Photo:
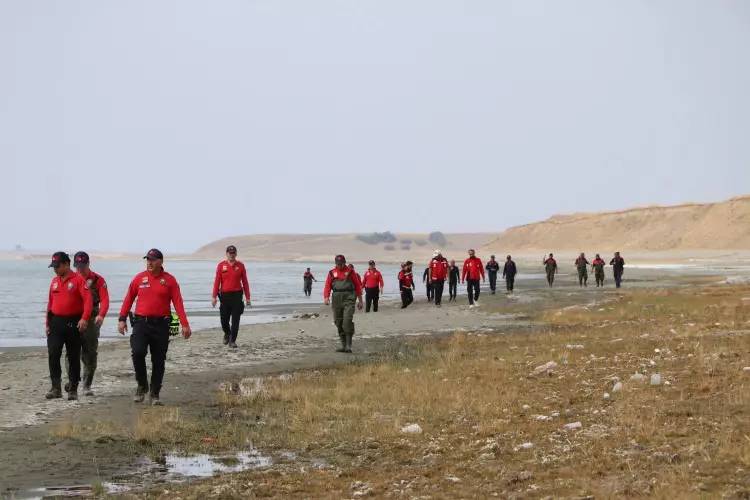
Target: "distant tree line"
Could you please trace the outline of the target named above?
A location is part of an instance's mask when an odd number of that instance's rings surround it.
[[[370,245],[378,245],[382,243],[387,244],[385,250],[394,250],[395,246],[393,244],[400,240],[390,231],[384,232],[376,232],[365,234],[357,234],[356,239]],[[442,232],[436,231],[429,234],[427,241],[423,240],[418,240],[404,239],[400,241],[402,249],[409,249],[413,243],[419,246],[425,246],[428,242],[436,246],[442,247],[447,245],[448,241],[446,237]]]

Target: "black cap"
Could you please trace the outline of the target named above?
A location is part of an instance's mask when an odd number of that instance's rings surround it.
[[[56,267],[63,263],[70,263],[70,258],[67,253],[62,251],[58,251],[52,255],[51,262],[48,267]]]
[[[371,260],[367,263],[370,265],[375,265],[375,261],[373,260]]]
[[[237,249],[236,246],[232,245],[229,245],[226,249],[226,253],[237,253]]]
[[[149,260],[163,260],[163,255],[161,251],[155,248],[151,248],[143,258]]]
[[[344,255],[338,254],[340,255],[336,255],[335,260],[336,263],[345,263],[346,261],[346,259]]]
[[[90,260],[89,255],[83,251],[79,251],[74,255],[73,262],[74,267],[81,267],[89,264]]]

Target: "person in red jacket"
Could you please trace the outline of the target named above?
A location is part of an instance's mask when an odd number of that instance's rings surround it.
[[[363,277],[362,281],[365,293],[365,312],[369,313],[372,305],[373,312],[378,312],[379,295],[383,293],[384,281],[381,273],[376,267],[375,261],[370,260],[368,264],[369,266]]]
[[[119,314],[118,331],[123,336],[127,330],[127,318],[133,303],[137,299],[134,315],[132,321],[133,330],[130,339],[132,357],[137,385],[134,402],[142,402],[148,391],[152,405],[162,405],[159,398],[165,369],[165,361],[169,343],[171,316],[170,302],[174,307],[182,328],[182,335],[187,340],[192,334],[185,311],[179,285],[176,279],[163,269],[163,253],[157,249],[150,249],[144,257],[146,261],[146,271],[137,274],[129,285]],[[148,376],[145,359],[149,350],[151,354],[152,370],[150,388],[148,381]]]
[[[475,251],[471,248],[468,252],[469,258],[464,261],[461,282],[466,282],[470,308],[473,308],[479,305],[478,300],[480,293],[480,277],[483,283],[485,278],[484,268],[480,259],[475,256]]]
[[[413,264],[410,260],[401,265],[401,270],[398,275],[399,286],[401,294],[402,304],[401,309],[404,309],[410,305],[413,301],[413,291],[415,287],[412,269]]]
[[[83,367],[83,391],[85,396],[94,396],[91,387],[97,366],[98,350],[98,342],[101,327],[108,311],[110,303],[107,284],[103,277],[90,269],[90,257],[86,252],[80,251],[74,255],[73,264],[79,274],[85,281],[92,298],[93,308],[91,316],[95,317],[93,321],[89,321],[88,326],[82,337],[81,350],[81,359]],[[70,392],[70,380],[65,387],[66,391]],[[67,356],[65,361],[69,363]]]
[[[237,348],[236,342],[238,334],[241,316],[244,311],[245,305],[251,308],[251,301],[250,288],[245,265],[237,259],[237,248],[233,245],[229,245],[226,249],[226,259],[217,264],[212,294],[212,307],[216,306],[218,297],[221,303],[220,308],[220,323],[224,333],[223,344],[233,348]],[[243,292],[245,301],[243,304]]]
[[[335,267],[328,273],[323,292],[325,305],[332,305],[334,320],[342,345],[336,352],[352,353],[352,339],[355,331],[353,319],[356,301],[356,308],[362,309],[362,287],[361,282],[354,271],[352,266],[347,266],[345,257],[339,254],[335,258]]]
[[[606,265],[605,261],[601,258],[599,254],[596,254],[595,259],[591,262],[592,270],[595,274],[596,284],[597,287],[603,287],[604,283],[604,266]]]
[[[311,271],[311,268],[308,267],[303,275],[303,289],[306,296],[310,298],[312,291],[312,285],[313,281],[317,281]]]
[[[50,284],[46,318],[46,330],[48,353],[48,363],[52,389],[45,395],[46,399],[62,398],[61,378],[62,374],[61,362],[62,352],[64,345],[68,361],[68,375],[69,383],[68,400],[76,400],[78,384],[80,380],[81,334],[87,330],[93,307],[93,301],[84,279],[70,269],[70,258],[68,254],[60,251],[53,254],[49,267],[53,268],[55,275]]]
[[[430,272],[430,279],[433,289],[434,304],[438,307],[441,307],[441,302],[444,289],[444,284],[448,274],[448,261],[442,255],[441,250],[436,250],[432,259],[429,264]]]

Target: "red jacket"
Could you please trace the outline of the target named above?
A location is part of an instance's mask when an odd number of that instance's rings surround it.
[[[482,262],[478,257],[471,257],[466,259],[463,265],[462,277],[461,279],[462,283],[466,279],[475,280],[484,279],[485,276],[484,269]]]
[[[399,285],[400,283],[401,288],[414,288],[414,281],[412,272],[400,271],[398,275]]]
[[[351,280],[354,286],[356,296],[359,297],[362,295],[362,284],[356,272],[346,268],[343,270],[339,270],[336,266],[328,273],[323,292],[324,298],[327,299],[331,297],[332,285],[334,280]]]
[[[94,290],[98,293],[99,300],[98,307],[99,305],[98,316],[104,318],[109,310],[110,302],[107,285],[106,282],[102,276],[92,271],[89,271],[89,276],[86,277],[80,276],[85,280],[87,289]],[[95,306],[98,304],[92,304]],[[93,300],[93,293],[92,298]]]
[[[591,265],[594,266],[600,265],[604,266],[605,265],[605,261],[603,259],[599,258],[595,258],[592,262]]]
[[[448,261],[444,258],[440,260],[436,258],[431,260],[430,265],[430,272],[432,281],[442,281],[447,278],[448,270]]]
[[[132,306],[133,302],[137,299],[135,314],[141,316],[166,317],[171,315],[170,302],[173,304],[182,326],[190,326],[185,311],[179,285],[175,278],[170,274],[163,270],[158,274],[154,275],[147,271],[137,274],[132,281],[124,298],[119,317],[121,321],[125,320]]]
[[[368,269],[365,273],[362,280],[364,288],[384,288],[384,283],[382,275],[377,269],[373,270]]]
[[[239,261],[235,261],[234,265],[230,264],[227,259],[217,265],[212,294],[212,298],[216,298],[220,292],[232,292],[243,291],[248,302],[250,299],[250,288],[245,267],[243,263]]]
[[[90,293],[86,286],[86,281],[78,274],[74,272],[69,272],[66,276],[62,277],[56,276],[52,279],[49,291],[47,311],[56,316],[81,316],[82,319],[89,320],[93,309],[93,301]]]

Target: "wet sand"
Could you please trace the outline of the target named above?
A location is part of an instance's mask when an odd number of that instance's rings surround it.
[[[358,312],[355,317],[357,331],[354,344],[355,355],[334,353],[338,340],[328,307],[319,306],[320,317],[243,327],[238,338],[239,349],[231,350],[222,345],[222,333],[218,328],[196,332],[190,340],[178,338],[170,344],[162,399],[166,405],[179,406],[182,413],[201,412],[213,406],[219,383],[232,377],[284,372],[326,366],[370,358],[383,350],[389,343],[410,335],[437,335],[463,331],[499,332],[530,327],[526,314],[530,309],[602,302],[614,298],[620,293],[610,283],[605,289],[579,288],[572,275],[560,275],[553,290],[536,281],[534,286],[519,286],[511,299],[501,292],[492,297],[483,287],[480,308],[470,310],[462,287],[457,303],[448,303],[446,297],[440,310],[426,303],[423,298],[404,311],[394,302],[381,304],[380,312],[367,314]],[[93,397],[83,397],[77,402],[43,399],[49,384],[45,348],[22,348],[0,354],[0,445],[4,456],[0,470],[0,494],[44,486],[83,484],[105,480],[130,469],[139,458],[127,442],[109,441],[83,447],[74,440],[50,441],[50,432],[62,422],[84,419],[132,423],[144,407],[131,402],[134,380],[128,341],[104,343],[101,347]],[[628,288],[646,286],[684,286],[694,280],[723,281],[721,273],[706,269],[687,273],[673,270],[636,269],[627,272],[624,293]],[[492,309],[511,312],[501,314]]]

